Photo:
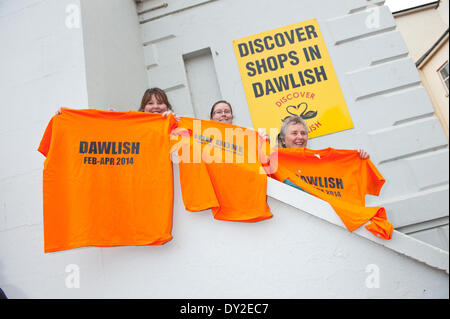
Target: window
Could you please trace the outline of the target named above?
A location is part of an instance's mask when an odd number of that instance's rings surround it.
[[[446,89],[448,95],[449,89],[449,65],[447,61],[443,67],[439,69],[439,73],[444,85]]]

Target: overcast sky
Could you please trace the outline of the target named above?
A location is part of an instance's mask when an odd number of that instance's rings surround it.
[[[391,12],[395,12],[401,10],[417,6],[433,2],[435,2],[436,1],[426,0],[386,0],[384,5],[386,5],[390,8]]]

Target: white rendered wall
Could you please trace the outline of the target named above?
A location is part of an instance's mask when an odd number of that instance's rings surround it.
[[[396,20],[397,28],[401,33],[408,45],[410,55],[415,62],[423,55],[427,52],[440,37],[449,28],[449,15],[448,17],[449,4],[449,0],[441,0],[438,9],[432,8],[415,12],[396,15],[395,20]]]
[[[81,11],[82,15],[84,48],[86,64],[86,74],[88,93],[88,106],[93,108],[102,109],[114,108],[120,111],[137,110],[140,105],[142,96],[148,85],[144,63],[144,58],[139,29],[139,25],[134,1],[124,0],[81,0]]]
[[[46,267],[48,259],[36,260],[32,254],[41,254],[43,230],[42,225],[42,172],[43,156],[36,151],[48,122],[58,108],[62,106],[77,108],[87,104],[87,93],[79,1],[67,0],[21,0],[19,1],[1,1],[0,6],[0,95],[2,99],[0,106],[0,146],[2,150],[0,161],[0,285],[7,295],[13,297],[29,297],[33,295],[27,289],[36,283],[36,278],[49,278],[41,270]],[[53,289],[42,282],[40,289]]]
[[[11,298],[249,298],[448,298],[448,274],[407,257],[325,221],[272,198],[267,201],[274,215],[272,219],[256,223],[238,223],[214,220],[210,211],[192,213],[185,211],[182,202],[177,165],[174,165],[174,209],[172,234],[175,238],[161,246],[130,246],[105,248],[89,247],[44,255],[42,233],[36,233],[32,244],[26,242],[28,229],[24,226],[10,233],[1,233],[1,256],[7,256],[3,261],[0,285]],[[321,209],[322,204],[312,198],[304,200],[310,209]],[[70,286],[75,270],[79,275],[79,288],[67,288],[66,283]]]
[[[448,251],[449,179],[449,163],[448,140],[438,118],[434,114],[433,106],[412,59],[404,40],[388,7],[382,5],[384,1],[344,0],[263,1],[259,0],[197,0],[189,3],[179,0],[166,1],[158,0],[147,0],[138,5],[149,83],[167,90],[170,99],[177,113],[190,116],[193,108],[190,89],[182,56],[208,48],[212,53],[220,91],[223,98],[232,104],[235,116],[234,124],[252,128],[252,124],[232,43],[236,39],[313,18],[317,19],[340,83],[354,125],[353,129],[312,139],[308,147],[315,149],[330,147],[348,149],[363,148],[369,152],[372,160],[385,178],[386,182],[378,198],[368,198],[368,204],[385,206],[389,219],[395,227],[406,232],[437,231],[445,236],[424,236],[430,239],[430,243]],[[209,104],[201,104],[206,115],[214,100],[213,94]],[[159,7],[164,3],[168,3],[168,7]]]
[[[88,105],[89,87],[84,53],[92,44],[84,44],[84,34],[90,30],[70,29],[65,25],[67,4],[81,4],[76,1],[46,0],[13,0],[0,3],[0,41],[8,49],[0,51],[2,103],[0,107],[0,147],[8,152],[1,158],[0,191],[0,286],[10,298],[448,298],[448,253],[420,243],[420,257],[415,252],[404,254],[403,250],[418,247],[416,242],[400,236],[394,237],[388,247],[310,214],[316,212],[327,214],[322,202],[314,198],[301,198],[304,211],[280,200],[280,193],[292,198],[298,193],[294,188],[286,190],[275,185],[268,202],[274,216],[271,220],[255,223],[236,223],[213,220],[210,212],[187,213],[182,205],[177,166],[174,166],[174,207],[173,240],[161,246],[141,246],[101,248],[88,247],[47,254],[43,253],[42,205],[42,166],[44,159],[36,150],[48,121],[58,106],[83,107]],[[263,17],[245,30],[236,24],[242,19],[235,15],[243,1],[218,0],[205,4],[213,7],[195,6],[180,26],[189,29],[209,12],[212,18],[204,22],[221,21],[223,42],[213,42],[217,75],[222,94],[231,100],[238,115],[238,124],[246,126],[250,121],[237,69],[230,67],[236,60],[227,40],[309,18],[301,10],[283,20],[273,15],[279,21],[264,20],[264,11],[257,6],[248,6]],[[367,133],[411,116],[426,114],[427,104],[425,99],[425,110],[416,100],[423,98],[421,88],[414,86],[405,91],[394,92],[400,101],[411,95],[412,107],[401,103],[393,118],[379,117],[378,126],[371,123],[378,113],[369,110],[377,103],[371,99],[349,103],[353,115],[363,127],[355,129],[358,134],[341,133],[354,141],[338,140],[352,146],[359,141],[368,149]],[[149,85],[163,83],[174,88],[171,93],[176,108],[183,114],[184,82],[175,76],[178,65],[164,62],[173,55],[157,53],[161,46],[172,49],[173,42],[156,41],[153,49],[156,64],[169,70],[160,77],[150,77]],[[365,1],[352,0],[344,10],[339,6],[324,6],[308,2],[310,13],[325,12],[321,19],[347,15],[352,8],[364,9]],[[339,76],[346,78],[347,60],[344,53],[332,46],[332,58]],[[413,187],[425,187],[432,195],[438,174],[429,168],[430,175],[416,183]],[[405,156],[411,163],[399,176],[404,178],[429,163]],[[214,37],[206,37],[211,31],[206,31],[205,37],[197,37],[201,43],[193,41],[190,49],[182,49],[187,53],[209,45]],[[126,102],[107,100],[111,95],[97,95],[102,106],[121,105]],[[80,271],[80,288],[71,288],[69,280],[76,270]],[[371,288],[365,282],[378,269],[379,285]],[[366,59],[357,55],[353,71],[364,65]],[[347,80],[342,82],[347,97],[354,98]],[[435,168],[443,162],[431,152],[423,154],[436,161]],[[154,32],[163,33],[178,25],[169,24],[168,29],[154,28]],[[380,155],[387,159],[395,149],[389,148]],[[356,50],[363,50],[351,42],[343,42],[345,52],[347,44]],[[396,104],[384,96],[375,96],[388,102],[380,107]],[[270,2],[263,10],[275,10],[276,6]],[[368,116],[358,113],[359,108],[369,109]],[[93,30],[98,30],[106,26],[103,19]],[[403,46],[393,45],[393,50],[403,52]],[[384,60],[383,52],[376,51],[376,57]],[[402,191],[401,187],[393,187],[394,195]],[[124,25],[133,25],[132,16]],[[95,54],[85,56],[95,62]],[[329,37],[325,23],[322,31]],[[399,207],[398,216],[406,218]],[[29,21],[43,21],[38,26]],[[409,152],[403,148],[400,157]],[[118,86],[113,80],[111,87]]]
[[[407,44],[410,58],[416,63],[433,46],[449,27],[449,18],[448,14],[449,6],[449,0],[442,0],[437,8],[433,7],[405,13],[395,14],[396,26]],[[448,35],[440,48],[436,48],[419,67],[422,84],[426,89],[434,106],[435,115],[439,120],[448,140],[448,95],[438,72],[439,68],[448,62]],[[430,214],[430,220],[422,223],[404,223],[400,230],[416,238],[420,239],[447,250],[449,246],[449,236],[448,217],[441,217]],[[431,153],[420,155],[416,159],[429,161],[427,168],[421,169],[421,174],[415,179],[420,183],[430,179],[433,162],[438,161],[438,157],[448,162],[448,146],[434,153],[434,160],[430,158]],[[435,170],[436,174],[441,174],[441,185],[448,184],[448,170]],[[427,203],[419,199],[413,201],[420,205]],[[442,190],[446,194],[448,202],[448,188],[444,186]],[[427,204],[423,209],[436,210]],[[435,186],[439,185],[439,181],[435,179]],[[447,207],[447,203],[438,204]],[[427,190],[426,185],[423,190]]]

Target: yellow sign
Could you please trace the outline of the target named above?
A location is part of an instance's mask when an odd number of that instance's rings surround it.
[[[353,128],[353,124],[334,69],[316,19],[302,22],[232,41],[236,56],[253,123],[254,129],[263,128],[280,128],[282,120],[286,117],[292,115],[301,116],[307,123],[311,138]]]

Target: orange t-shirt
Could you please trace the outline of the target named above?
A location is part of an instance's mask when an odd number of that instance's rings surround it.
[[[271,155],[271,165],[275,168],[277,163],[277,170],[269,176],[288,184],[292,183],[301,189],[330,203],[349,231],[353,231],[370,220],[372,222],[366,228],[378,237],[385,239],[391,239],[393,228],[392,224],[387,221],[386,213],[384,207],[365,207],[365,194],[378,195],[385,181],[370,159],[362,160],[356,150],[340,150],[329,148],[321,150],[299,149],[281,149],[277,152],[278,160],[275,153]]]
[[[190,133],[184,136],[185,143],[178,152],[179,160],[180,179],[183,201],[187,210],[192,211],[197,211],[211,208],[215,218],[221,220],[245,222],[254,222],[270,218],[272,215],[266,201],[267,176],[262,168],[258,158],[258,146],[260,142],[258,134],[254,131],[214,121],[206,121],[182,117],[178,124],[178,130],[184,130]],[[180,139],[173,143],[182,145],[183,141]]]
[[[132,111],[128,112],[113,112],[94,110],[79,110],[63,109],[62,114],[54,116],[50,121],[38,149],[46,158],[43,173],[44,239],[44,252],[51,252],[87,246],[150,245],[163,244],[171,239],[173,195],[172,165],[170,157],[170,132],[177,123],[172,115],[165,119],[159,114],[151,114]]]

